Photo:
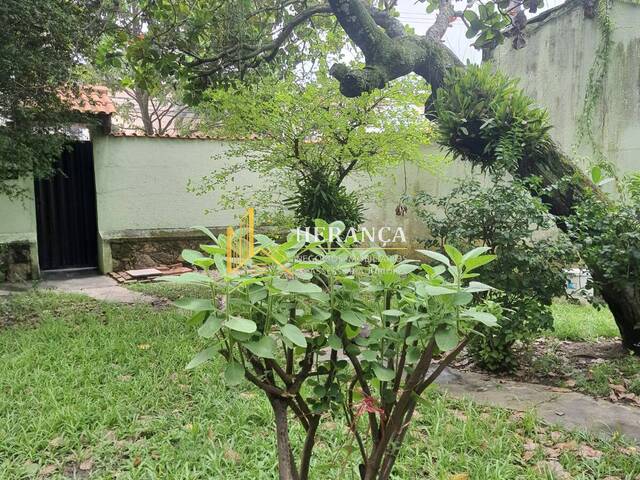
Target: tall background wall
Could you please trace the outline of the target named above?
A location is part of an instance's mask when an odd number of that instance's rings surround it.
[[[546,13],[541,21],[535,21],[527,26],[527,46],[515,51],[508,40],[493,52],[493,58],[498,69],[520,79],[520,86],[542,106],[548,109],[553,126],[552,135],[569,153],[576,151],[580,155],[593,156],[593,151],[584,145],[574,148],[578,144],[577,129],[583,109],[590,70],[596,58],[596,53],[601,37],[597,19],[585,18],[582,1],[570,0],[566,4]],[[640,4],[614,1],[610,15],[613,24],[612,45],[609,60],[609,69],[605,79],[602,95],[598,98],[593,114],[593,134],[606,157],[618,167],[620,174],[640,170]]]

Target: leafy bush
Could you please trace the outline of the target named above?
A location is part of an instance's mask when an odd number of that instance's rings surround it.
[[[196,193],[219,192],[222,206],[230,209],[260,205],[261,222],[275,223],[284,206],[289,206],[303,226],[313,226],[314,219],[341,220],[353,227],[362,218],[364,208],[357,198],[374,198],[376,188],[369,180],[373,176],[388,172],[390,167],[406,161],[425,165],[431,161],[424,158],[421,147],[429,143],[433,130],[431,124],[415,107],[424,104],[429,90],[412,79],[398,80],[382,90],[376,90],[355,98],[346,98],[340,93],[339,84],[322,69],[315,73],[313,82],[301,81],[293,77],[264,79],[259,85],[238,85],[232,88],[211,90],[206,95],[207,101],[201,105],[202,122],[200,128],[219,136],[251,138],[251,142],[233,142],[224,153],[216,155],[216,170],[189,186]],[[258,186],[241,182],[248,172],[268,181]]]
[[[191,322],[210,345],[192,359],[187,368],[193,368],[216,356],[222,356],[226,362],[224,377],[230,387],[247,380],[266,394],[273,409],[276,426],[280,479],[308,479],[311,457],[322,418],[331,415],[344,415],[361,458],[359,468],[362,478],[388,479],[420,396],[467,343],[477,324],[496,325],[496,317],[474,305],[474,296],[491,288],[479,282],[468,282],[477,268],[493,260],[493,256],[484,254],[489,248],[476,248],[464,254],[447,245],[448,256],[427,250],[422,252],[437,262],[438,266],[420,265],[384,254],[381,250],[353,248],[355,240],[350,235],[345,242],[335,241],[334,234],[344,230],[344,223],[317,221],[319,237],[303,232],[292,233],[284,244],[278,244],[264,235],[256,235],[255,255],[242,269],[228,271],[225,259],[228,238],[211,234],[212,244],[201,246],[205,254],[188,250],[181,254],[187,261],[203,269],[202,273],[191,272],[170,280],[179,283],[206,285],[212,290],[210,298],[178,300],[176,305],[193,313]],[[305,430],[303,447],[292,449],[289,427],[289,411]],[[437,367],[429,372],[434,355],[442,355]],[[360,335],[367,323],[369,336]],[[293,458],[293,451],[300,454],[299,464]]]
[[[336,221],[342,221],[348,229],[352,227],[357,228],[364,220],[363,214],[364,206],[355,192],[350,192],[333,176],[321,171],[314,172],[298,180],[294,195],[285,200],[284,205],[292,209],[297,227],[313,227],[316,219],[321,218],[326,219],[331,222]]]
[[[446,78],[444,88],[439,89],[435,105],[437,111],[439,132],[442,138],[441,142],[456,157],[461,157],[484,170],[495,172],[502,170],[513,172],[522,158],[534,158],[549,144],[548,131],[550,127],[546,110],[536,107],[532,99],[525,94],[518,86],[518,82],[499,72],[493,72],[491,66],[485,65],[452,70]]]
[[[415,197],[419,215],[425,222],[433,238],[426,241],[427,245],[441,245],[448,243],[464,248],[480,245],[490,247],[499,258],[487,267],[483,275],[491,285],[499,289],[486,294],[486,298],[499,302],[504,309],[499,320],[501,329],[488,330],[480,328],[484,336],[469,346],[469,350],[480,365],[492,371],[513,369],[516,365],[513,348],[517,341],[526,343],[537,333],[553,327],[553,319],[549,307],[554,297],[564,293],[565,277],[562,269],[573,256],[571,248],[565,236],[559,233],[532,242],[532,236],[554,226],[553,221],[540,200],[531,196],[522,184],[499,182],[485,188],[476,180],[460,181],[449,195],[436,200],[424,193]]]
[[[636,297],[640,300],[640,181],[638,175],[631,175],[620,189],[618,199],[606,201],[601,195],[595,192],[585,197],[575,209],[574,213],[567,222],[568,233],[578,249],[581,257],[586,264],[598,264],[596,289],[604,284],[617,285],[621,288],[626,288],[630,285],[635,285]]]

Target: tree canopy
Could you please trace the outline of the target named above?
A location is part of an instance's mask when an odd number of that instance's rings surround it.
[[[44,1],[6,0],[0,3],[0,194],[18,196],[24,192],[17,180],[33,173],[37,178],[49,175],[65,143],[64,127],[76,118],[63,100],[79,93],[73,82],[74,70],[88,50],[92,34],[96,32],[98,22],[87,15],[87,2],[58,0]]]

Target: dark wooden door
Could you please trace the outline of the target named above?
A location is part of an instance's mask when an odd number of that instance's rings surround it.
[[[50,270],[97,267],[97,226],[94,166],[91,142],[76,142],[62,154],[57,166],[59,171],[56,175],[48,179],[35,181],[35,192],[38,244],[40,266],[42,270]]]

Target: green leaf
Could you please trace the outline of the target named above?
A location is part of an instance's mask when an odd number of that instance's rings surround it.
[[[199,337],[207,338],[211,338],[219,331],[222,326],[222,319],[212,314],[206,321],[198,330]]]
[[[194,368],[198,366],[215,357],[219,350],[219,346],[212,346],[200,352],[192,358],[192,360],[186,365],[185,369],[189,370]]]
[[[456,293],[456,291],[445,287],[432,285],[424,282],[416,284],[416,293],[422,297],[431,296],[447,295]]]
[[[280,328],[282,335],[294,344],[305,349],[307,346],[306,338],[300,329],[296,326],[292,324],[287,324]]]
[[[227,365],[224,372],[225,383],[229,386],[235,386],[239,384],[243,381],[245,371],[243,366],[239,363],[235,361],[230,361]]]
[[[323,291],[319,286],[312,283],[304,283],[296,279],[291,280],[287,280],[279,278],[275,278],[273,281],[273,286],[279,290],[290,293],[305,294],[321,293]]]
[[[198,327],[202,325],[208,317],[209,313],[208,311],[197,311],[191,316],[187,322],[188,325],[192,327],[198,326]]]
[[[465,253],[462,258],[462,263],[466,263],[467,260],[471,259],[476,258],[490,250],[490,247],[482,246],[481,247],[477,247]]]
[[[399,275],[407,275],[407,274],[412,272],[419,268],[417,265],[415,265],[406,263],[398,265],[394,268],[394,272]]]
[[[185,261],[193,265],[195,261],[202,258],[207,258],[201,252],[194,250],[186,249],[182,251],[181,255],[184,260]]]
[[[365,324],[365,319],[364,315],[358,312],[351,310],[341,310],[341,318],[347,323],[355,327],[361,327]]]
[[[226,255],[226,252],[224,248],[215,245],[211,245],[201,244],[203,245],[199,245],[200,249],[210,255]]]
[[[249,342],[244,345],[250,352],[259,357],[273,359],[275,358],[276,343],[274,339],[267,336],[265,336],[254,342]]]
[[[469,259],[465,263],[466,271],[469,272],[479,267],[489,263],[498,257],[494,255],[483,255],[478,257]]]
[[[461,252],[455,247],[452,245],[445,244],[444,248],[447,253],[447,254],[453,261],[456,265],[460,265],[462,262],[463,256]]]
[[[207,299],[193,299],[187,298],[183,299],[175,300],[174,305],[183,309],[193,311],[210,311],[216,309],[211,300]]]
[[[474,309],[469,309],[461,313],[465,317],[471,318],[490,327],[494,327],[498,325],[497,318],[493,314],[486,312],[478,311]]]
[[[216,242],[218,241],[216,237],[207,227],[203,226],[194,226],[193,228],[203,233]]]
[[[448,266],[450,266],[450,262],[448,258],[444,255],[440,253],[428,250],[416,250],[417,252],[444,264]]]
[[[330,312],[326,310],[321,309],[313,305],[312,306],[311,308],[312,318],[317,321],[321,321],[328,320],[331,316]]]
[[[327,339],[327,343],[329,347],[335,350],[340,350],[342,347],[342,342],[340,338],[336,335],[335,334],[331,334]]]
[[[254,321],[243,318],[235,316],[231,316],[231,317],[225,324],[226,327],[232,330],[244,333],[253,333],[258,329]]]
[[[436,343],[439,349],[443,351],[448,351],[456,347],[458,343],[458,336],[457,329],[450,325],[440,325],[437,329],[435,333],[435,337]]]
[[[395,379],[395,374],[393,370],[383,367],[376,363],[373,368],[375,376],[381,381],[385,381],[386,382],[391,381]]]
[[[361,358],[366,361],[373,362],[377,361],[377,359],[378,355],[376,351],[370,350],[364,350],[361,354]]]
[[[210,268],[214,263],[214,259],[213,258],[205,257],[195,259],[192,263],[192,264],[206,269]]]
[[[488,285],[481,282],[473,281],[469,283],[469,284],[465,289],[465,291],[473,293],[482,292],[491,290],[495,290],[494,288]]]
[[[454,299],[454,305],[459,306],[467,305],[469,303],[473,300],[473,295],[467,291],[460,291],[455,294]]]

